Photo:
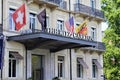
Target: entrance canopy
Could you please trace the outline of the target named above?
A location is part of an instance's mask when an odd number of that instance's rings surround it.
[[[37,48],[46,49],[50,49],[51,52],[55,52],[60,50],[72,48],[90,47],[93,47],[104,50],[105,48],[104,44],[100,42],[96,42],[91,39],[91,37],[87,36],[80,35],[76,34],[71,34],[67,32],[54,29],[49,29],[51,28],[44,30],[46,31],[36,30],[28,30],[19,35],[11,36],[9,36],[7,40],[10,41],[15,41],[19,42],[23,44],[27,47],[28,50],[31,50]]]

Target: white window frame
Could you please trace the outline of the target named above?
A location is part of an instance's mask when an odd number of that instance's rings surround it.
[[[29,13],[29,20],[30,20],[30,24],[29,24],[29,27],[30,29],[36,29],[37,26],[36,14],[35,13]],[[34,23],[34,26],[32,26],[32,23]],[[34,19],[34,21],[33,20]],[[33,22],[31,23],[31,22]],[[34,22],[35,22],[35,23]]]
[[[76,60],[77,62],[77,67],[76,65],[77,69],[76,67],[77,71],[76,69],[77,73],[77,78],[83,78],[84,70],[83,66],[79,63],[81,62],[78,62],[78,58],[79,58],[78,56]],[[79,64],[80,72],[78,72],[79,70],[78,71],[78,66]],[[82,59],[82,58],[81,57],[81,59]],[[79,73],[81,74],[78,74]]]
[[[11,8],[9,8],[9,30],[11,31],[15,31],[16,30],[14,21],[12,15],[15,11],[15,9]]]
[[[93,78],[97,78],[98,76],[98,69],[96,65],[93,61],[95,59],[92,59],[92,76]]]
[[[49,23],[49,16],[46,16],[46,24],[47,28],[50,28]]]
[[[63,78],[65,75],[65,63],[64,65],[65,61],[64,63],[65,57],[63,56],[58,56],[58,67],[57,65],[58,70],[58,77]],[[63,61],[59,61],[59,57],[62,57],[63,59]],[[62,70],[60,70],[60,64],[62,64]],[[61,77],[61,73],[59,71],[62,71],[62,75]]]
[[[11,60],[11,65],[12,63],[13,65],[13,61],[16,61],[16,66],[15,64],[16,68],[15,72],[16,70],[15,74],[16,72],[15,77],[12,75],[13,71],[12,73],[13,69],[12,65],[11,66],[11,73],[10,71],[11,75],[9,75],[9,70],[8,73],[9,78],[16,78],[18,74],[17,71],[18,73],[19,65],[19,60],[18,60],[15,58],[10,58],[9,56],[9,64]],[[9,54],[10,56],[10,53]],[[10,65],[9,66],[10,68]]]
[[[65,30],[64,29],[64,21],[62,20],[57,20],[57,29],[61,31]]]
[[[96,39],[97,37],[97,29],[93,27],[91,27],[91,36],[94,41],[98,40]]]
[[[96,7],[96,0],[90,0],[91,2],[91,6],[93,11]]]

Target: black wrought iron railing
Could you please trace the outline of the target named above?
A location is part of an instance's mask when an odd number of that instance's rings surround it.
[[[74,4],[74,11],[77,12],[81,12],[81,13],[89,15],[94,16],[101,18],[104,18],[104,13],[100,10],[87,6],[79,3],[75,3],[77,4]]]
[[[64,1],[58,0],[38,0],[52,5],[52,7],[55,6],[55,7],[59,7],[66,10],[67,8],[67,2],[63,0]]]
[[[59,6],[59,3],[62,1],[60,0],[38,0],[41,1],[49,2],[55,4]]]
[[[67,10],[67,2],[66,1],[62,1],[61,3],[60,1],[59,7],[63,9]]]

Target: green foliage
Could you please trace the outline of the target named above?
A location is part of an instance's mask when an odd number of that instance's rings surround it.
[[[114,29],[115,30],[115,34],[116,32],[120,37],[120,0],[102,0],[102,8],[104,12],[108,22],[109,26],[110,27]]]
[[[105,32],[105,36],[103,40],[103,42],[104,42],[106,46],[106,50],[104,54],[104,71],[107,78],[107,80],[120,80],[120,47],[119,49],[116,45],[116,40],[117,42],[120,38],[117,34],[116,34],[114,29],[107,29]]]
[[[108,23],[109,28],[107,28],[109,29],[105,31],[105,36],[103,40],[106,45],[106,50],[104,54],[104,69],[105,75],[107,78],[107,80],[120,80],[120,0],[102,0],[102,10],[104,11],[106,19]]]

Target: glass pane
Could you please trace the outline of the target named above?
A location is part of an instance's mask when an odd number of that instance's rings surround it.
[[[83,76],[83,67],[77,60],[77,77],[78,77],[82,78]]]
[[[35,26],[36,22],[36,17],[35,19],[36,15],[32,13],[30,13],[30,29],[35,29],[36,24]]]
[[[63,65],[64,64],[60,63],[60,77],[63,77]]]
[[[12,77],[16,77],[16,60],[12,60]]]
[[[9,14],[9,29],[14,31],[15,29],[15,24],[13,20],[12,15],[14,13],[15,9],[11,9],[10,7]]]
[[[92,72],[93,70],[93,78],[96,78],[97,76],[97,67],[94,62],[92,62],[93,68]]]
[[[44,56],[34,55],[32,55],[32,80],[44,80]]]
[[[9,77],[11,77],[11,60],[9,60]]]

